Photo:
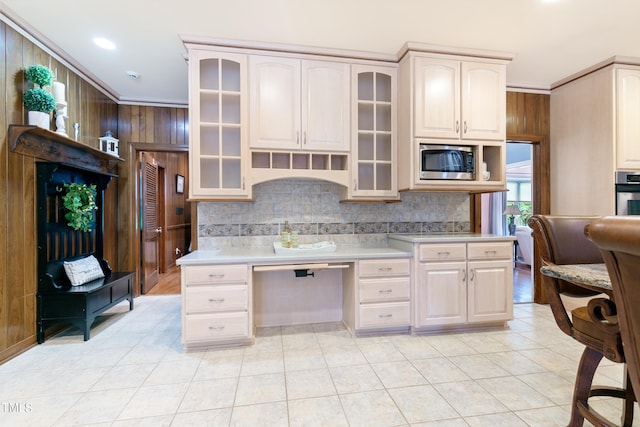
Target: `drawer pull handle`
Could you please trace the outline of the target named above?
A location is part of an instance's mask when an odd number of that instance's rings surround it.
[[[217,326],[209,326],[209,330],[214,330],[219,331],[224,330],[225,326],[224,325],[221,325]]]
[[[225,274],[223,273],[213,273],[208,275],[210,276],[208,277],[216,279],[221,279],[225,277]]]
[[[449,256],[450,254],[450,252],[448,251],[444,251],[442,252],[438,252],[437,255],[440,256]]]
[[[385,289],[383,290],[379,290],[379,293],[382,294],[388,294],[392,293],[392,289]]]
[[[226,300],[223,298],[216,298],[218,299],[209,298],[209,302],[222,303]]]
[[[488,255],[494,255],[498,252],[495,250],[485,250],[485,254]]]
[[[378,271],[385,272],[392,271],[392,267],[380,267],[379,266]]]
[[[381,314],[380,313],[379,318],[392,318],[392,314]]]

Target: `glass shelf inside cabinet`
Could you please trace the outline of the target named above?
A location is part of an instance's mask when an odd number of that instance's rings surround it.
[[[358,110],[357,137],[357,166],[358,186],[359,190],[368,191],[382,190],[387,191],[392,190],[392,103],[391,75],[373,71],[358,73],[358,95],[357,106]]]

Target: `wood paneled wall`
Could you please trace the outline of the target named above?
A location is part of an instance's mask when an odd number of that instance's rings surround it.
[[[9,124],[25,124],[27,113],[22,102],[22,94],[30,84],[24,80],[24,68],[33,64],[42,64],[50,67],[56,75],[57,80],[65,83],[69,117],[66,127],[68,135],[73,135],[73,123],[80,123],[80,142],[98,149],[99,139],[109,129],[120,141],[120,156],[126,160],[119,165],[119,176],[110,183],[105,199],[105,242],[104,255],[114,269],[125,271],[137,271],[137,254],[135,212],[135,158],[130,157],[132,142],[146,143],[161,151],[187,147],[188,141],[188,114],[186,108],[177,108],[142,106],[120,106],[112,99],[50,53],[42,49],[30,39],[7,22],[0,20],[0,115],[0,363],[36,344],[35,325],[37,277],[36,243],[35,158],[12,153],[9,148],[7,136]]]
[[[69,119],[67,129],[71,129],[74,122],[80,123],[80,142],[98,148],[98,138],[108,130],[117,131],[118,105],[106,95],[87,82],[54,57],[43,50],[4,21],[0,20],[0,56],[2,60],[0,70],[0,297],[0,363],[35,344],[35,316],[36,304],[35,295],[37,287],[36,240],[35,158],[12,153],[8,145],[7,133],[9,124],[25,124],[27,113],[22,102],[22,93],[32,85],[24,80],[24,68],[33,64],[42,64],[51,68],[59,81],[65,82]],[[105,204],[108,210],[105,226],[105,241],[110,244],[105,249],[105,257],[111,261],[115,260],[118,238],[115,221],[117,209],[117,179],[107,191]]]
[[[541,94],[514,92],[507,92],[507,140],[527,141],[532,143],[532,150],[533,164],[535,168],[533,172],[533,212],[537,214],[549,214],[550,208],[550,95]],[[541,261],[534,247],[533,266],[534,303],[547,303],[542,286],[542,277],[540,271]]]
[[[120,208],[118,214],[118,227],[121,234],[118,247],[118,263],[124,270],[136,272],[136,283],[139,283],[140,272],[139,267],[139,219],[135,201],[139,199],[136,183],[137,175],[136,165],[137,153],[141,151],[156,152],[186,152],[188,148],[188,109],[163,107],[121,105],[119,109],[119,128],[120,150],[121,157],[125,158],[127,166],[126,170],[120,170],[119,178]],[[186,184],[188,187],[188,173],[184,172]],[[138,285],[135,291],[139,291]]]

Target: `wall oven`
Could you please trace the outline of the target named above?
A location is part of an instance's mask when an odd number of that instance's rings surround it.
[[[640,172],[634,172],[616,171],[616,178],[615,188],[616,196],[616,215],[640,215]]]

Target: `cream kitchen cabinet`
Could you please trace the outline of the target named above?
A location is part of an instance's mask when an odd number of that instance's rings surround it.
[[[418,262],[415,287],[414,314],[414,330],[429,329],[436,327],[467,326],[503,322],[513,317],[512,287],[513,261],[513,242],[452,243],[419,244],[416,249]]]
[[[190,199],[214,199],[218,198],[247,199],[251,197],[251,186],[247,181],[248,160],[247,101],[246,74],[247,60],[244,54],[222,53],[204,49],[189,48],[189,120],[190,124],[189,169],[190,176],[189,195]]]
[[[616,94],[617,116],[616,139],[616,170],[640,170],[640,130],[640,69],[636,68],[633,69],[621,68],[616,70]]]
[[[185,349],[204,348],[216,345],[248,344],[253,341],[253,325],[251,304],[252,300],[252,290],[249,267],[245,264],[235,265],[212,265],[182,266],[182,341]]]
[[[504,140],[506,133],[506,65],[500,64],[416,56],[414,60],[414,133],[414,137],[481,140]]]
[[[423,44],[407,43],[399,53],[398,102],[398,164],[404,167],[398,169],[398,190],[475,191],[504,191],[506,187],[506,66],[513,56],[503,52],[478,51],[465,49],[445,49]],[[419,153],[420,144],[435,145],[459,145],[471,147],[475,158],[475,177],[470,180],[444,179],[420,179],[421,161]],[[485,177],[482,172],[485,162],[490,176]]]
[[[352,178],[348,198],[353,199],[372,199],[398,199],[397,184],[396,130],[397,116],[397,68],[365,65],[352,65],[352,139]]]
[[[251,133],[249,146],[253,149],[297,150],[342,152],[349,152],[350,113],[349,71],[350,67],[348,63],[300,59],[287,57],[274,57],[251,55],[249,59]]]
[[[550,146],[550,199],[551,213],[558,215],[616,215],[615,177],[616,171],[640,171],[640,145],[638,141],[640,134],[640,58],[614,57],[553,84],[550,97],[550,130],[554,142]]]
[[[345,315],[345,323],[354,333],[408,330],[410,325],[411,263],[407,257],[398,259],[363,259],[358,261],[356,286],[352,288],[355,293],[355,298],[348,297],[344,299],[348,305],[350,301],[354,301],[354,306],[344,308],[344,312],[356,315]]]

